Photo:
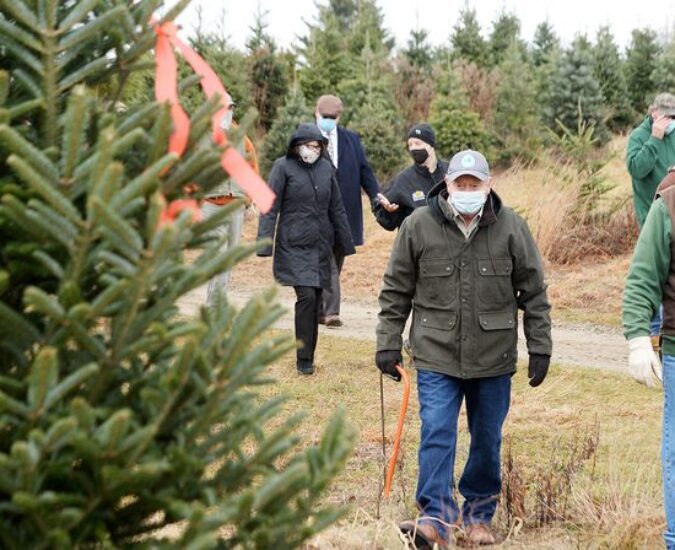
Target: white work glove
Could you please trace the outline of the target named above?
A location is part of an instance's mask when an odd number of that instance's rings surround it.
[[[630,354],[629,357],[629,366],[632,377],[638,382],[646,385],[654,388],[657,384],[657,380],[662,383],[662,366],[659,358],[652,348],[652,343],[649,336],[634,338],[628,341]]]

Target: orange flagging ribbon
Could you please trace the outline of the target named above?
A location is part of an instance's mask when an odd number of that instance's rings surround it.
[[[173,130],[169,144],[169,151],[182,155],[187,144],[190,128],[190,122],[178,99],[177,86],[177,65],[172,46],[179,50],[190,65],[201,78],[200,82],[206,96],[210,98],[216,94],[220,95],[222,106],[212,117],[212,138],[215,143],[225,147],[221,160],[221,166],[235,181],[257,206],[261,213],[267,213],[274,202],[275,194],[257,173],[257,157],[252,143],[248,137],[245,140],[245,149],[253,165],[246,162],[236,149],[229,147],[226,133],[220,127],[220,122],[226,112],[227,106],[223,101],[229,96],[222,83],[211,67],[191,48],[177,37],[177,28],[173,23],[167,22],[157,27],[156,60],[156,77],[155,90],[157,100],[161,102],[168,101],[171,107]]]

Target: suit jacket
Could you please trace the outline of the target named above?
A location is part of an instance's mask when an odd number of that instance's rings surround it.
[[[375,198],[380,189],[378,182],[366,158],[366,154],[358,134],[341,126],[338,126],[338,158],[337,179],[352,235],[354,245],[358,246],[364,244],[361,190],[363,188],[371,200]]]

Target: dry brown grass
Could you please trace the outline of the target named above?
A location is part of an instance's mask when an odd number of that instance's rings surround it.
[[[507,516],[503,503],[494,522],[501,537],[507,539],[501,547],[510,549],[637,548],[659,548],[664,527],[659,462],[662,393],[639,386],[627,377],[596,370],[561,368],[554,365],[548,378],[539,389],[529,388],[524,372],[515,375],[512,405],[505,427],[505,436],[510,442],[512,462],[521,479],[521,491],[525,490],[520,513]],[[289,394],[288,413],[304,408],[310,414],[301,427],[305,442],[317,441],[321,428],[338,405],[346,408],[349,422],[359,430],[359,440],[344,472],[334,481],[326,500],[351,507],[347,518],[312,541],[320,550],[393,549],[400,547],[395,527],[398,522],[413,516],[419,437],[416,392],[412,392],[401,455],[391,499],[377,513],[382,474],[379,396],[379,377],[373,363],[374,349],[372,343],[320,336],[316,376],[298,379],[291,356],[273,366],[270,373],[280,381],[266,390],[267,395]],[[537,481],[545,476],[564,481],[565,491],[559,493],[557,513],[541,527],[537,527],[538,495],[543,484]],[[401,397],[401,385],[385,380],[385,411],[387,440],[392,435]],[[467,460],[468,442],[465,416],[460,417],[457,462],[457,474]],[[583,442],[596,433],[600,434],[591,452]]]

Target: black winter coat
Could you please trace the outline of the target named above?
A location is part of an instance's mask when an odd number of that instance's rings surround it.
[[[439,160],[436,169],[433,174],[424,166],[413,164],[395,176],[394,180],[384,194],[390,202],[399,205],[398,210],[390,213],[383,208],[377,198],[373,200],[372,209],[378,223],[385,229],[391,231],[400,227],[404,220],[417,208],[427,204],[427,197],[432,188],[442,181],[447,171],[448,166],[447,162]]]
[[[267,181],[277,196],[272,209],[259,219],[258,240],[265,238],[274,238],[274,253],[273,269],[275,278],[281,285],[329,288],[331,272],[330,258],[335,249],[341,249],[346,256],[355,253],[349,225],[331,161],[323,153],[314,164],[307,164],[293,154],[294,146],[311,141],[318,141],[325,148],[326,141],[315,124],[301,124],[291,138],[286,156],[276,159]],[[257,251],[259,256],[272,256],[272,246]]]

